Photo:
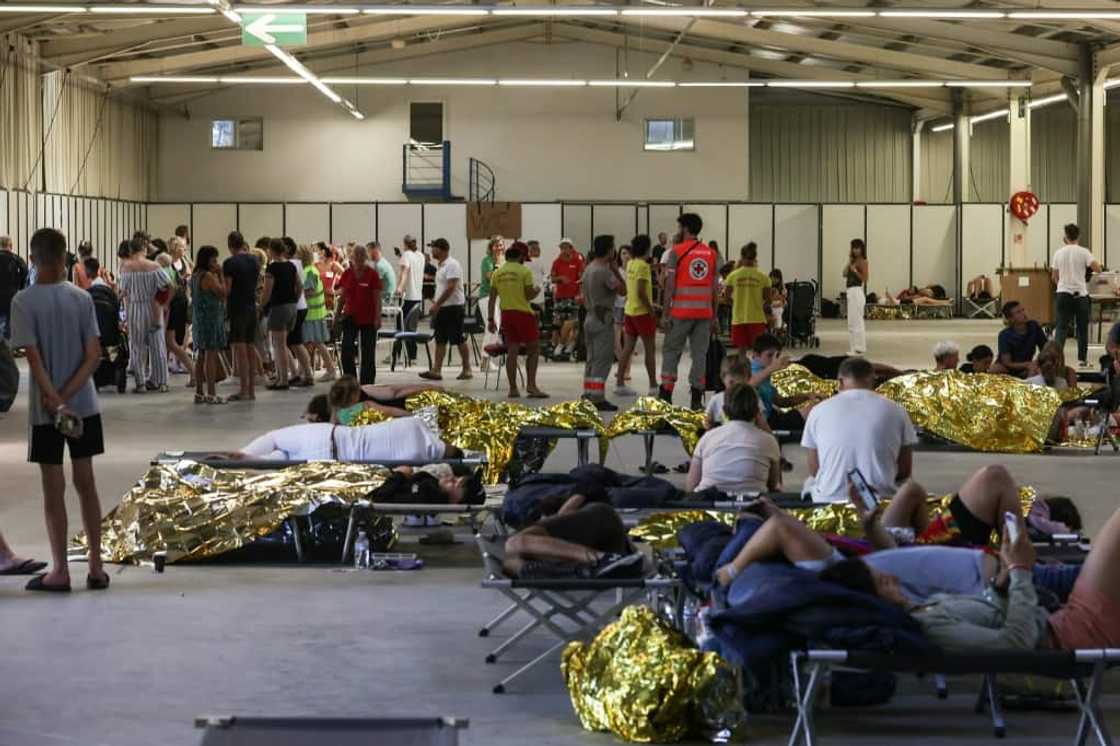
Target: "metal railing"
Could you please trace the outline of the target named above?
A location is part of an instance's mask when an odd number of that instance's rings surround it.
[[[451,169],[451,144],[448,140],[438,144],[419,143],[414,141],[403,145],[402,154],[402,191],[407,195],[438,195],[446,199],[450,199]]]
[[[486,164],[474,158],[469,158],[469,202],[493,202],[495,198],[495,175],[491,168]]]

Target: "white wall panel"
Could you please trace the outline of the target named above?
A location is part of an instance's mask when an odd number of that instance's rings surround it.
[[[1049,232],[1046,236],[1048,251],[1048,259],[1052,257],[1055,251],[1063,245],[1063,227],[1069,223],[1077,224],[1077,205],[1068,203],[1051,203],[1050,208]],[[1080,243],[1092,250],[1088,243],[1091,238],[1083,233]]]
[[[207,203],[194,205],[193,226],[194,234],[191,239],[195,246],[212,245],[219,248],[220,254],[224,257],[226,253],[225,248],[228,235],[237,223],[237,206],[232,203]],[[252,246],[258,236],[244,235],[246,241]]]
[[[593,235],[614,235],[616,247],[629,243],[636,234],[636,228],[637,211],[635,205],[594,205],[593,210]]]
[[[559,204],[522,204],[522,230],[523,238],[527,240],[535,240],[540,241],[543,259],[550,262],[558,253],[558,244],[563,235],[563,228],[561,220],[561,210]]]
[[[1051,207],[1047,204],[1042,204],[1037,214],[1030,220],[1027,232],[1027,238],[1028,250],[1027,254],[1029,266],[1045,266],[1048,262],[1050,247],[1049,212]],[[1005,210],[1005,219],[1008,214]]]
[[[758,245],[759,268],[767,272],[773,268],[773,206],[768,204],[733,204],[729,206],[728,242],[731,247],[738,248],[753,240]]]
[[[466,231],[466,206],[463,202],[451,204],[425,204],[423,210],[423,231],[422,235],[426,251],[431,251],[425,246],[437,238],[445,238],[449,243],[451,248],[450,255],[461,263],[465,271],[472,258]]]
[[[728,220],[726,203],[717,204],[686,204],[683,208],[684,212],[697,213],[701,218],[703,223],[701,238],[706,242],[717,241],[721,262],[731,259],[738,260],[740,245],[732,247],[728,246]]]
[[[682,210],[678,204],[658,204],[649,204],[649,233],[655,245],[657,241],[657,234],[661,232],[667,233],[671,238],[677,230],[676,220]]]
[[[822,268],[821,289],[822,297],[837,298],[847,286],[843,272],[848,265],[848,258],[850,251],[850,241],[854,238],[866,238],[865,214],[864,205],[823,205],[821,210],[822,228]],[[881,292],[881,284],[877,275],[871,274],[868,291]],[[878,257],[869,245],[868,256],[873,270],[877,270],[879,265]]]
[[[1112,266],[1120,256],[1120,205],[1105,205],[1105,223],[1106,250],[1104,261],[1105,266]]]
[[[330,243],[343,246],[350,241],[366,243],[375,237],[376,233],[374,225],[374,208],[373,204],[348,203],[339,203],[332,206]]]
[[[31,233],[46,224],[48,210],[47,209],[47,195],[40,193],[35,193],[33,203],[34,208],[32,223]]]
[[[330,206],[326,203],[290,203],[286,205],[285,234],[291,237],[298,245],[311,244],[320,240],[327,241],[330,233]]]
[[[648,206],[643,204],[637,207],[638,233],[641,234],[648,234],[649,232],[648,226],[649,214],[649,210]],[[656,244],[656,237],[655,235],[650,237],[653,239],[653,244]]]
[[[909,205],[869,205],[867,209],[866,240],[872,265],[871,286],[880,296],[885,288],[894,293],[910,284],[911,266],[911,209]]]
[[[247,242],[252,246],[260,237],[278,238],[285,235],[284,220],[284,205],[277,203],[240,203],[236,209],[235,220],[228,225],[223,227],[226,233],[234,228],[235,224]],[[196,213],[196,224],[198,219]]]
[[[782,270],[785,282],[814,280],[819,282],[818,271],[818,207],[814,205],[775,205],[775,267]]]
[[[191,225],[191,209],[190,204],[183,204],[151,204],[148,208],[148,224],[147,231],[154,237],[161,237],[165,240],[174,234],[175,228],[180,225]],[[200,243],[196,235],[191,235],[193,249],[207,244]],[[219,244],[213,244],[224,254],[226,247],[226,241],[224,240]],[[202,225],[196,225],[193,229],[202,229]],[[233,229],[232,225],[226,232]]]
[[[575,204],[565,203],[563,207],[562,219],[563,223],[563,237],[567,237],[573,241],[577,250],[585,254],[590,246],[592,238],[592,225],[591,206],[586,204]]]
[[[914,284],[922,286],[936,283],[944,286],[947,290],[956,286],[956,237],[955,208],[951,206],[914,206],[913,218],[914,222],[913,277]]]
[[[411,235],[420,241],[422,230],[421,206],[417,204],[379,204],[377,218],[377,237],[386,255],[393,261],[393,247],[399,247],[403,250],[403,236]]]
[[[973,278],[983,274],[993,280],[993,294],[999,293],[999,281],[995,271],[1003,263],[1003,235],[1005,215],[1002,204],[967,204],[963,206],[962,231],[962,283],[966,285]],[[951,296],[957,297],[963,290],[950,291]]]

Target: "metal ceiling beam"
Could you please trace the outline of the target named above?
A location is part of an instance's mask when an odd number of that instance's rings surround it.
[[[690,32],[692,36],[723,40],[786,52],[799,52],[812,55],[849,61],[938,77],[1003,79],[1008,77],[1005,71],[993,67],[953,61],[942,58],[799,35],[703,19],[697,19]],[[678,31],[682,25],[680,19],[651,17],[619,16],[617,22],[631,27]]]
[[[202,51],[167,57],[101,65],[95,68],[101,77],[118,85],[130,76],[169,74],[187,70],[257,61],[272,57],[266,49],[236,45],[218,49]],[[308,34],[307,43],[299,51],[306,51],[378,40],[385,40],[427,31],[480,25],[480,18],[472,16],[417,16],[388,21],[379,21],[347,28]]]
[[[171,21],[142,25],[119,31],[68,35],[40,41],[40,53],[43,58],[58,59],[74,55],[88,56],[103,53],[114,48],[127,48],[145,42],[153,43],[215,32],[228,32],[231,28],[230,22],[221,17],[208,16],[203,18],[185,16]],[[71,17],[70,22],[78,20]]]
[[[675,56],[724,65],[787,78],[843,80],[875,80],[876,76],[848,72],[815,66],[760,58],[736,52],[724,51],[681,43],[675,50]],[[948,94],[945,90],[927,89],[918,94],[918,89],[875,89],[866,93],[878,98],[885,98],[936,113],[947,113],[951,111],[951,102]],[[620,32],[599,30],[557,22],[553,27],[554,36],[619,48],[626,44],[626,36]],[[632,50],[637,43],[637,51],[657,54],[669,47],[672,42],[647,38],[637,39],[631,36],[629,40]]]

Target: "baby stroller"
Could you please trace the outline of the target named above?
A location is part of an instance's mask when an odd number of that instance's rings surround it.
[[[818,288],[816,281],[793,281],[786,284],[787,299],[783,314],[783,318],[786,329],[786,338],[787,346],[794,347],[801,345],[808,347],[820,347],[820,340],[816,333],[815,325],[816,319],[815,311]]]
[[[98,367],[94,373],[94,383],[96,388],[115,385],[119,393],[125,393],[127,386],[127,375],[129,358],[127,337],[121,321],[121,306],[118,296],[109,286],[97,285],[88,290],[94,301],[95,312],[99,326],[102,357]]]

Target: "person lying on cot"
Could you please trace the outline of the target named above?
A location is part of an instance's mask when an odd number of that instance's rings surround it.
[[[932,285],[920,288],[912,287],[900,291],[897,296],[892,296],[888,288],[884,293],[884,297],[879,301],[880,305],[896,306],[901,305],[932,305],[943,306],[951,303],[943,286],[937,285]]]
[[[1008,566],[984,550],[936,545],[923,545],[876,551],[853,559],[891,581],[912,603],[919,604],[939,593],[974,594],[983,592],[990,582],[998,586],[1006,585]],[[765,520],[733,559],[716,571],[716,581],[723,586],[729,586],[752,563],[783,558],[801,569],[818,573],[833,565],[846,561],[844,556],[823,537],[795,517],[783,511],[766,498],[759,498],[743,517],[748,520]],[[1034,582],[1060,601],[1067,597],[1080,570],[1078,565],[1039,565],[1031,566]],[[852,500],[861,519],[869,521],[861,500]]]
[[[329,405],[334,414],[334,419],[330,420],[339,424],[350,425],[356,416],[364,409],[373,409],[391,417],[407,417],[412,414],[406,410],[407,397],[430,390],[442,390],[436,385],[376,385],[372,384],[360,385],[355,377],[347,375],[341,377],[333,383],[327,396]]]
[[[400,466],[393,469],[383,484],[372,490],[365,496],[372,502],[391,503],[440,504],[455,505],[459,504],[478,505],[485,503],[485,492],[478,471],[464,465],[439,463],[417,467]]]
[[[631,546],[621,518],[611,505],[603,487],[588,483],[577,486],[571,495],[562,501],[551,501],[541,506],[544,517],[536,523],[515,533],[506,540],[503,568],[510,576],[528,578],[564,578],[603,579],[638,578],[644,575],[644,557]]]
[[[1075,650],[1120,647],[1120,510],[1116,511],[1097,536],[1064,606],[1052,614],[1039,605],[1035,585],[1036,551],[1028,537],[1025,523],[1019,517],[1014,529],[1004,528],[1000,557],[1003,574],[1010,579],[1002,591],[998,585],[964,593],[939,593],[917,604],[902,588],[899,579],[858,560],[836,562],[820,573],[820,578],[879,597],[909,610],[929,640],[948,652],[962,653],[1046,649]]]
[[[208,459],[251,460],[332,460],[348,462],[389,460],[410,461],[421,463],[462,458],[463,453],[458,447],[442,442],[424,421],[415,417],[400,417],[385,422],[355,427],[347,427],[318,422],[290,426],[271,431],[257,438],[238,451],[213,453]]]
[[[794,361],[806,368],[814,375],[820,378],[828,380],[837,380],[841,365],[850,355],[830,356],[825,356],[809,353]],[[914,370],[901,370],[885,364],[869,361],[873,370],[875,387],[886,381],[904,374],[915,372]]]

